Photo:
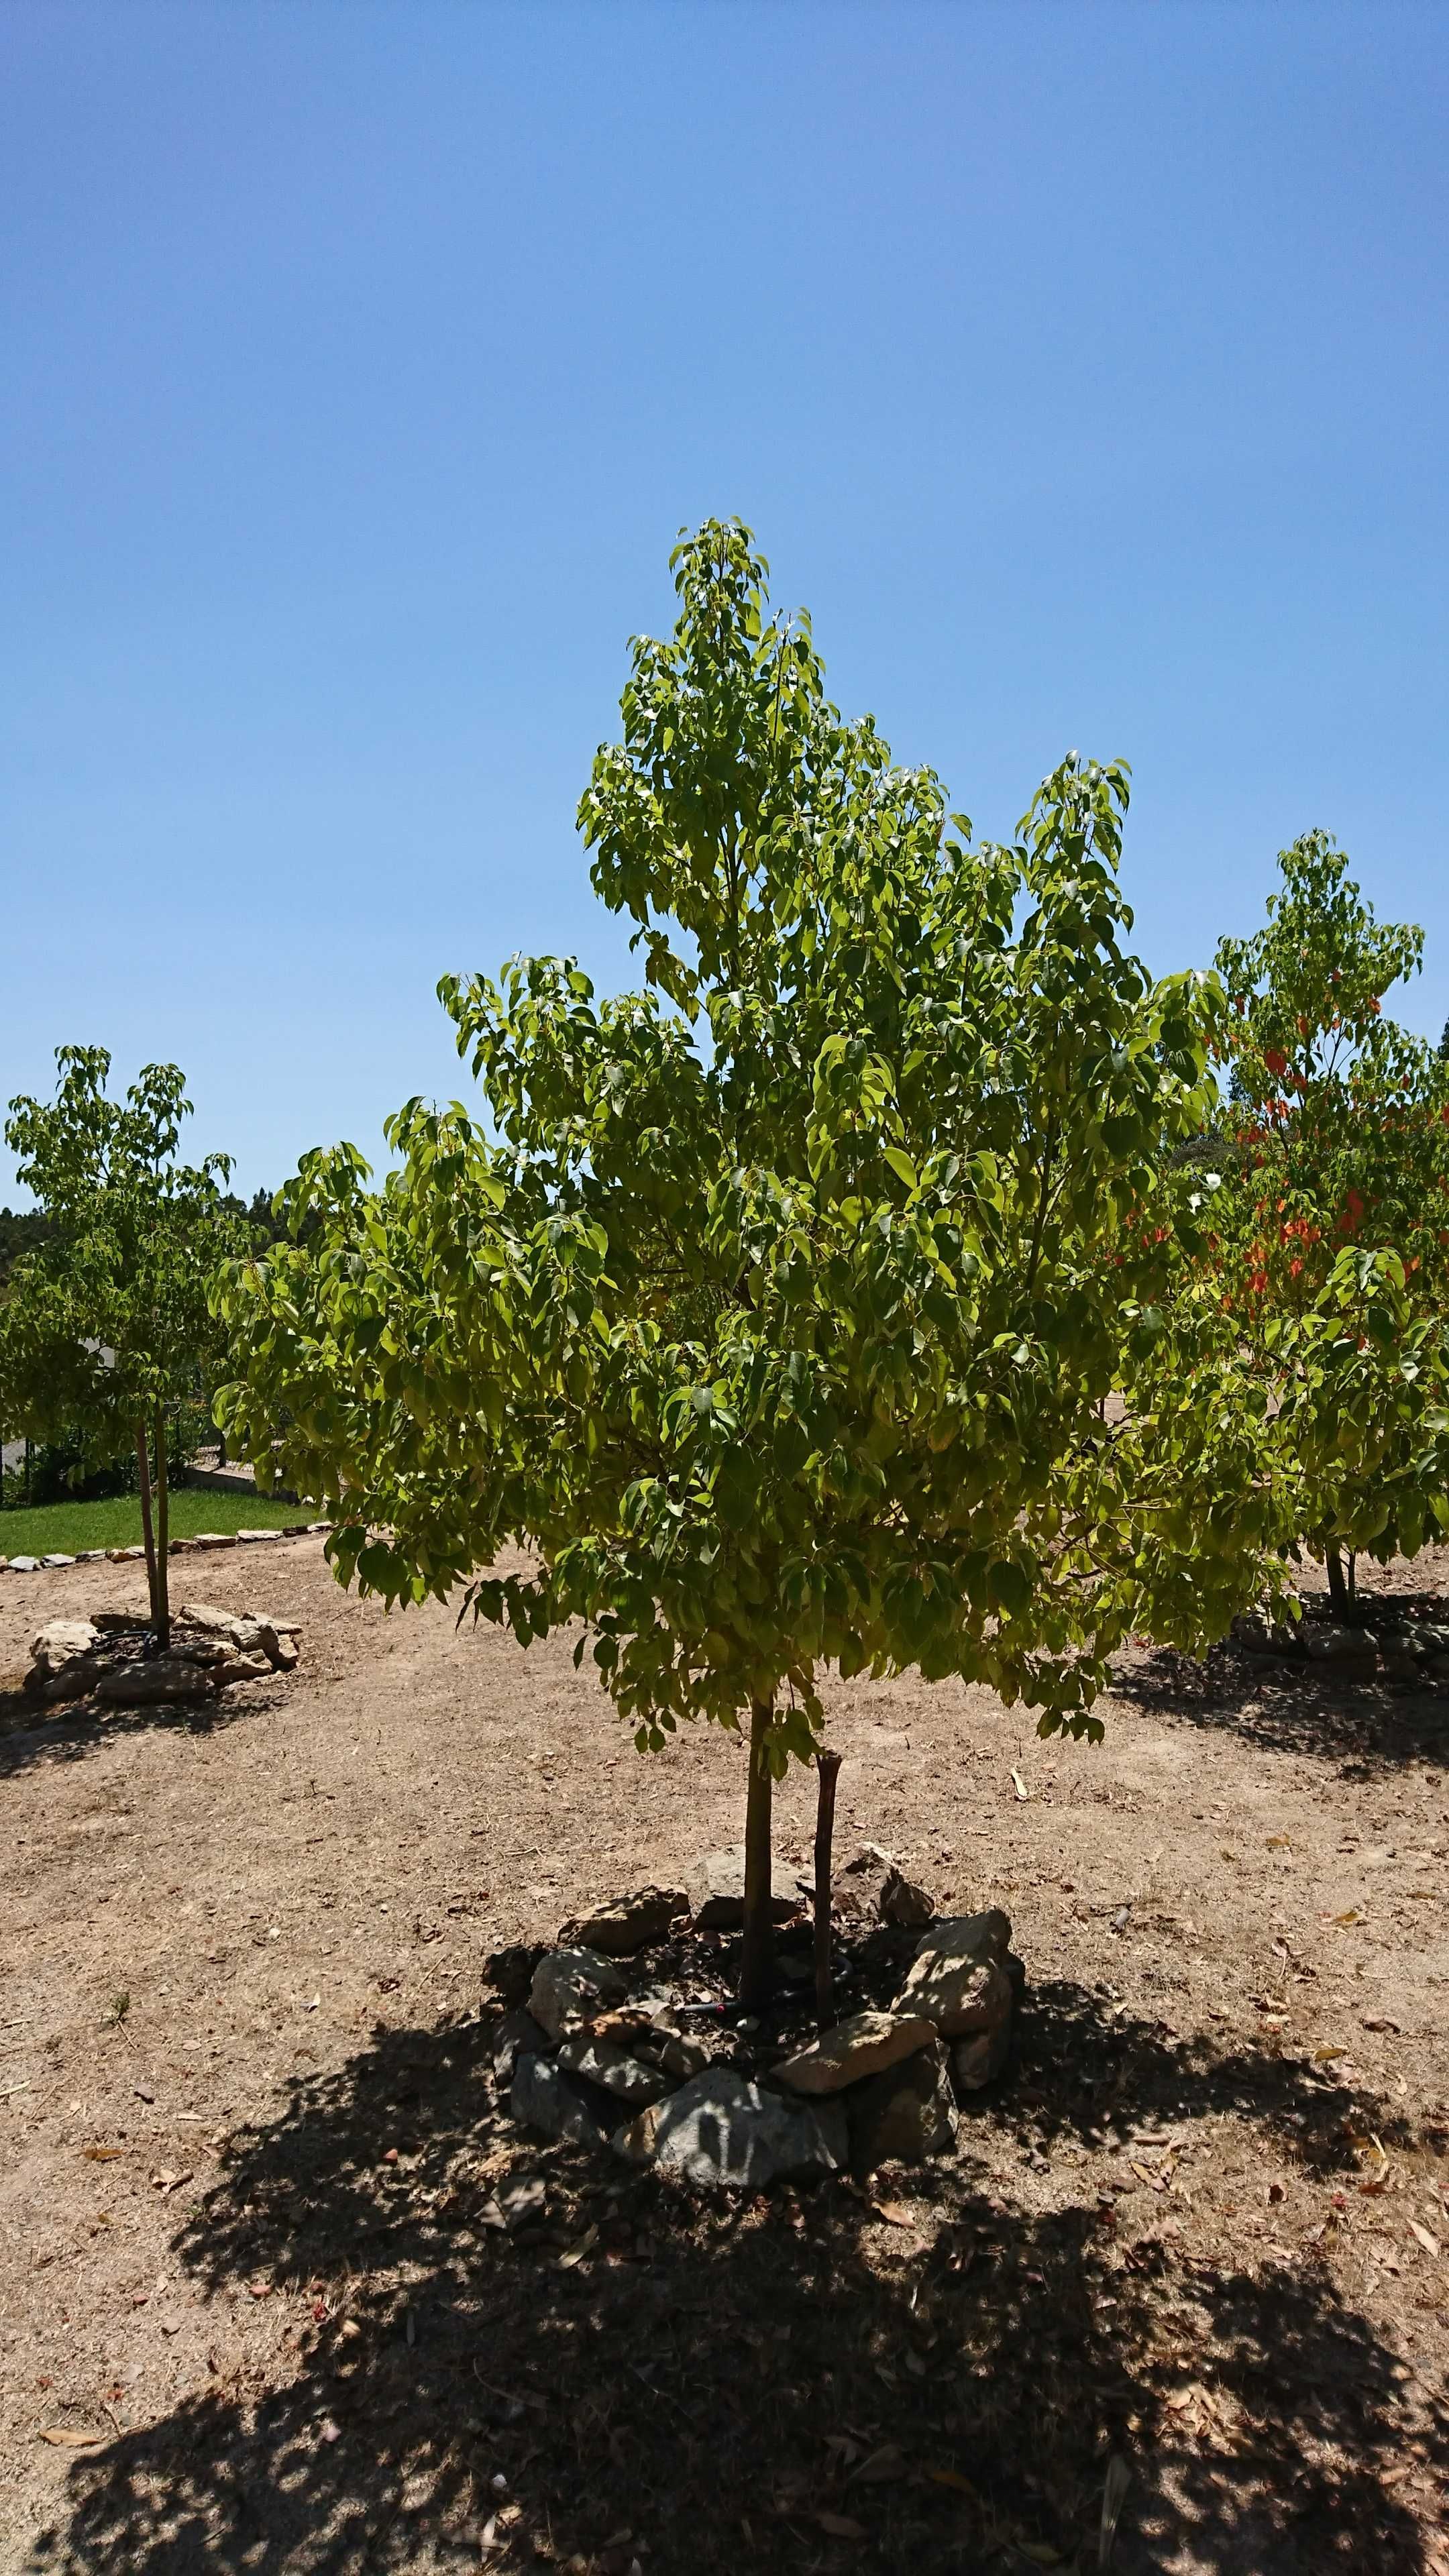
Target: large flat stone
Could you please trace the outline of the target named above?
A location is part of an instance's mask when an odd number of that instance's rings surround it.
[[[952,2150],[955,2143],[953,2097],[942,2050],[938,2044],[877,2076],[851,2096],[849,2106],[853,2167],[862,2175],[887,2162],[918,2163]]]
[[[613,2042],[582,2035],[564,2041],[559,2050],[558,2063],[567,2071],[583,2077],[618,2097],[625,2104],[640,2109],[660,2100],[674,2088],[671,2079],[661,2069],[653,2068]]]
[[[951,2073],[958,2096],[979,2090],[998,2076],[1004,2067],[1011,2046],[1012,2024],[1009,2017],[992,2028],[957,2040],[952,2044],[950,2055]]]
[[[611,1956],[627,1956],[666,1937],[671,1923],[688,1912],[688,1899],[683,1891],[649,1886],[607,1903],[567,1926],[565,1936],[568,1941]]]
[[[629,2161],[653,2164],[662,2175],[695,2189],[761,2190],[774,2180],[828,2175],[844,2169],[850,2149],[845,2111],[837,2102],[794,2104],[730,2068],[700,2074],[616,2135],[614,2145]]]
[[[551,2060],[535,2053],[519,2057],[514,2070],[510,2099],[514,2118],[550,2137],[595,2147],[605,2143],[608,2132],[583,2085]]]
[[[833,2093],[872,2076],[936,2042],[936,2025],[923,2015],[865,2010],[842,2020],[775,2068],[775,2077],[797,2093],[817,2096]]]
[[[38,1683],[51,1679],[76,1658],[90,1654],[100,1642],[98,1631],[90,1620],[81,1618],[51,1620],[38,1632],[32,1643],[32,1679]]]
[[[556,2040],[566,2037],[601,2011],[623,2000],[628,1989],[618,1969],[604,1955],[580,1947],[547,1952],[535,1969],[528,1997],[529,2010],[548,2035]]]
[[[127,1662],[103,1674],[96,1685],[96,1699],[102,1705],[120,1707],[150,1705],[204,1698],[212,1693],[211,1675],[195,1664],[181,1659],[160,1658],[150,1661]]]
[[[717,1931],[740,1930],[744,1920],[745,1854],[743,1844],[718,1850],[701,1857],[688,1872],[687,1891],[689,1907],[696,1929]],[[783,1922],[798,1909],[800,1898],[776,1889],[772,1893],[772,1917]]]
[[[1009,1919],[1000,1908],[992,1908],[971,1916],[941,1919],[925,1934],[897,1999],[897,2010],[926,2016],[944,2036],[963,2038],[1010,2020],[1013,1999],[1012,1980],[1005,1966],[1011,1931]]]

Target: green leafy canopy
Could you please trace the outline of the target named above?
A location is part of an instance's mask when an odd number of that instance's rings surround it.
[[[1190,1645],[1218,1632],[1250,1589],[1261,1539],[1221,1389],[1123,1421],[1105,1416],[1155,1346],[1184,1201],[1163,1172],[1215,1099],[1206,1059],[1222,999],[1210,978],[1151,980],[1133,956],[1117,875],[1127,772],[1069,756],[1043,786],[1010,846],[976,845],[930,770],[895,768],[870,718],[846,722],[828,699],[808,620],[770,613],[764,563],[739,523],[708,523],[675,550],[678,621],[669,640],[635,642],[619,741],[599,751],[579,817],[600,899],[633,918],[643,989],[602,1001],[576,963],[541,956],[439,987],[487,1109],[407,1104],[387,1130],[397,1163],[377,1189],[354,1147],[310,1155],[281,1199],[294,1239],[230,1269],[223,1296],[238,1375],[222,1399],[232,1435],[337,1517],[336,1569],[393,1602],[454,1591],[527,1641],[572,1618],[642,1748],[698,1715],[734,1728],[748,1707],[776,1706],[775,1763],[819,1740],[822,1670],[964,1674],[1083,1732],[1112,1647],[1137,1623]]]
[[[108,1096],[110,1057],[103,1047],[58,1048],[55,1100],[13,1099],[5,1132],[23,1182],[48,1220],[44,1236],[14,1262],[0,1306],[0,1402],[7,1427],[43,1437],[74,1433],[97,1464],[130,1449],[137,1426],[195,1391],[219,1358],[220,1338],[208,1301],[214,1272],[247,1238],[221,1203],[228,1160],[214,1155],[194,1169],[175,1161],[182,1119],[191,1112],[180,1071],[173,1065],[146,1066],[121,1102]]]
[[[1209,1259],[1229,1341],[1262,1390],[1290,1539],[1334,1565],[1339,1553],[1412,1554],[1449,1526],[1449,1064],[1382,1011],[1385,994],[1420,965],[1424,934],[1414,926],[1379,922],[1329,835],[1315,830],[1280,854],[1280,886],[1256,935],[1220,943],[1217,961],[1230,1003],[1218,1043],[1232,1080],[1237,1160],[1214,1205]]]

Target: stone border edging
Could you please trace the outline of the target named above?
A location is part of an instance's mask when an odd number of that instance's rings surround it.
[[[274,1529],[241,1530],[233,1533],[202,1533],[168,1542],[168,1556],[221,1549],[248,1544],[273,1544],[306,1536],[329,1534],[335,1525],[328,1521],[317,1521]],[[82,1551],[74,1555],[56,1552],[43,1558],[0,1556],[0,1572],[28,1573],[63,1570],[77,1564],[145,1562],[145,1547],[139,1546]]]

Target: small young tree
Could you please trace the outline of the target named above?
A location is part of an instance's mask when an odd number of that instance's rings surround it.
[[[1449,1525],[1449,1357],[1444,1330],[1449,1291],[1449,1067],[1428,1045],[1383,1016],[1384,994],[1420,964],[1424,934],[1412,925],[1379,924],[1328,834],[1312,832],[1280,855],[1281,889],[1269,899],[1267,925],[1248,940],[1223,940],[1216,961],[1230,1003],[1221,1046],[1230,1069],[1241,1159],[1214,1203],[1215,1257],[1227,1326],[1271,1394],[1272,1433],[1297,1494],[1295,1535],[1323,1562],[1339,1613],[1350,1613],[1354,1554],[1409,1555]]]
[[[57,1049],[58,1091],[50,1103],[14,1098],[5,1134],[47,1225],[44,1237],[14,1262],[0,1307],[0,1414],[28,1436],[79,1435],[89,1462],[107,1463],[133,1447],[137,1462],[153,1624],[162,1647],[169,1643],[167,1421],[215,1375],[223,1344],[208,1298],[219,1264],[246,1246],[248,1236],[221,1204],[228,1159],[211,1155],[198,1170],[175,1162],[181,1119],[191,1111],[177,1067],[148,1066],[120,1103],[107,1096],[110,1056],[102,1047]]]
[[[768,1989],[771,1781],[820,1744],[822,1668],[969,1676],[1040,1709],[1042,1730],[1102,1731],[1089,1713],[1111,1650],[1134,1623],[1192,1644],[1218,1632],[1252,1589],[1259,1536],[1212,1488],[1228,1446],[1103,1423],[1165,1272],[1163,1163],[1206,1114],[1210,990],[1190,976],[1154,986],[1121,944],[1130,922],[1114,883],[1127,779],[1072,755],[1045,785],[1011,848],[975,847],[929,771],[894,769],[870,719],[847,724],[828,702],[807,622],[768,617],[762,564],[741,526],[709,524],[675,553],[680,618],[671,641],[636,643],[619,744],[601,751],[579,815],[600,897],[634,918],[646,989],[602,1005],[578,966],[543,957],[440,989],[486,1097],[491,1133],[464,1109],[409,1104],[387,1131],[399,1163],[375,1193],[355,1148],[311,1156],[285,1195],[296,1239],[231,1271],[224,1296],[241,1375],[221,1399],[235,1436],[339,1519],[329,1547],[338,1575],[397,1602],[468,1587],[474,1614],[509,1621],[523,1644],[571,1619],[645,1752],[697,1717],[748,1733],[744,1995]],[[530,1571],[490,1571],[508,1541],[532,1551]]]

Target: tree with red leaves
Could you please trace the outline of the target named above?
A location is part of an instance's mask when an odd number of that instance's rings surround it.
[[[1378,921],[1330,836],[1315,830],[1280,855],[1281,887],[1268,901],[1266,925],[1247,940],[1222,940],[1215,960],[1228,1002],[1221,1053],[1229,1071],[1237,1165],[1215,1199],[1212,1252],[1222,1308],[1241,1351],[1251,1355],[1297,1488],[1300,1543],[1324,1562],[1335,1607],[1352,1616],[1354,1555],[1410,1555],[1449,1526],[1449,1062],[1383,1013],[1385,995],[1422,963],[1422,930]]]

